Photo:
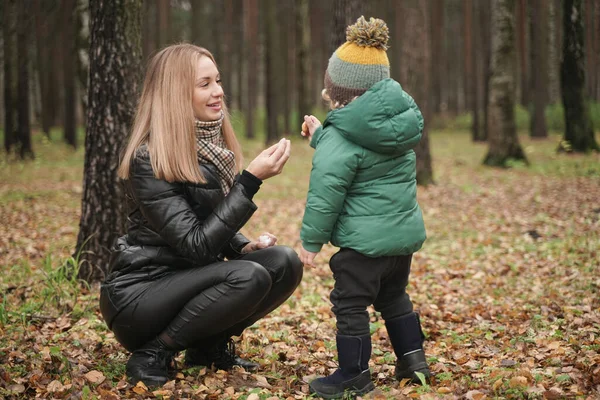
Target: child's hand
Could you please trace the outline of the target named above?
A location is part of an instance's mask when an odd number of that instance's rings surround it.
[[[317,118],[312,115],[305,115],[304,117],[304,121],[302,125],[302,130],[301,135],[308,138],[310,141],[312,138],[312,136],[317,128],[321,125],[321,123]]]
[[[299,257],[302,263],[306,266],[314,267],[313,263],[314,259],[318,253],[309,252],[302,247],[300,251],[300,253]]]

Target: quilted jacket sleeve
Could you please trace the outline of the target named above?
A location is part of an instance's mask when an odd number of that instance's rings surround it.
[[[404,97],[407,99],[409,106],[415,113],[417,117],[419,126],[419,134],[422,134],[424,127],[424,118],[420,110],[420,109],[414,100],[408,93],[404,92],[403,93]]]
[[[313,139],[315,150],[310,178],[309,190],[300,234],[303,246],[307,250],[313,252],[319,252],[323,245],[330,241],[333,229],[340,213],[348,190],[356,173],[361,155],[358,147],[343,138],[336,131],[325,129],[319,129]]]
[[[235,184],[228,195],[218,204],[210,215],[203,222],[199,220],[185,197],[183,185],[179,183],[171,183],[155,178],[149,159],[142,157],[138,157],[133,161],[130,179],[131,190],[134,197],[140,206],[140,210],[151,226],[163,239],[179,253],[199,265],[205,265],[216,261],[218,256],[226,245],[232,240],[240,228],[246,223],[257,208],[255,204],[245,196],[240,184]]]

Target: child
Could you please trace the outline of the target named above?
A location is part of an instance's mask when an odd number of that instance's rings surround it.
[[[416,371],[428,378],[430,374],[422,346],[423,336],[419,319],[405,290],[408,283],[412,254],[420,249],[426,237],[422,214],[416,199],[416,158],[413,149],[420,140],[423,127],[423,116],[414,101],[397,82],[389,78],[389,63],[386,53],[389,30],[383,20],[371,18],[369,22],[362,17],[347,29],[347,42],[338,48],[331,57],[325,75],[323,97],[331,102],[331,109],[322,126],[314,116],[306,116],[303,136],[310,136],[310,145],[315,148],[307,202],[301,230],[302,249],[300,257],[305,265],[310,265],[324,244],[330,242],[341,249],[329,261],[336,282],[330,296],[337,322],[337,344],[339,369],[330,376],[313,380],[310,384],[311,391],[324,398],[340,398],[348,391],[361,395],[374,389],[368,365],[371,352],[368,306],[373,304],[383,317],[397,358],[395,378],[419,381]]]

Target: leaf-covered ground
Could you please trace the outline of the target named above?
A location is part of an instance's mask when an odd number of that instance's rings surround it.
[[[600,398],[600,155],[557,155],[554,151],[560,138],[555,136],[541,142],[520,138],[532,165],[515,164],[509,171],[480,166],[486,147],[472,144],[465,132],[435,132],[430,136],[437,184],[418,190],[429,237],[423,249],[415,255],[409,291],[427,332],[426,351],[435,379],[425,388],[393,380],[394,358],[382,319],[371,309],[374,350],[370,366],[378,389],[364,398],[460,398],[475,399],[508,398]],[[283,306],[245,332],[236,345],[243,354],[262,364],[258,373],[214,371],[206,368],[181,369],[174,379],[158,390],[129,386],[124,379],[124,366],[128,356],[105,326],[98,312],[98,287],[83,287],[66,272],[77,262],[70,257],[77,232],[80,203],[83,154],[35,136],[36,161],[24,164],[0,162],[0,398],[103,398],[300,399],[308,397],[308,380],[335,369],[335,323],[328,298],[333,282],[327,261],[336,249],[326,245],[315,269],[306,269],[302,285]],[[267,230],[277,235],[280,243],[299,249],[298,235],[310,167],[311,149],[298,139],[293,145],[293,156],[283,174],[266,182],[255,199],[260,208],[243,232],[252,238]],[[259,142],[245,143],[248,160],[260,150]]]

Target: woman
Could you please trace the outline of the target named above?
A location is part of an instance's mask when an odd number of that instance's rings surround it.
[[[236,356],[231,338],[280,305],[292,294],[302,278],[302,265],[293,249],[275,245],[277,238],[267,233],[258,241],[250,241],[238,232],[258,207],[251,201],[262,181],[280,173],[290,154],[290,141],[285,139],[265,150],[238,175],[242,161],[241,150],[225,109],[220,77],[214,58],[206,49],[188,44],[180,44],[165,48],[153,57],[149,64],[131,135],[118,171],[125,184],[129,213],[127,234],[119,239],[115,246],[109,275],[101,287],[100,307],[103,317],[119,342],[132,353],[125,371],[133,384],[141,380],[148,386],[163,385],[168,379],[168,369],[175,354],[186,348],[186,365],[212,365],[225,370],[237,364],[249,370],[259,366]]]

